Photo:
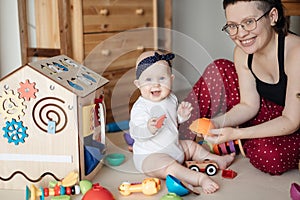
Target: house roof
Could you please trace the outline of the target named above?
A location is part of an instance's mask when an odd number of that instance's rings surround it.
[[[57,56],[47,59],[40,60],[28,64],[28,66],[34,69],[70,91],[81,97],[84,97],[109,82],[108,80],[95,72],[75,61],[68,57],[64,55],[59,55],[61,56]]]

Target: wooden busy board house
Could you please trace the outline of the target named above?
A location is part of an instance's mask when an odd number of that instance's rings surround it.
[[[24,189],[27,184],[32,183],[36,184],[41,183],[48,184],[49,180],[62,179],[72,171],[78,172],[81,179],[91,179],[101,167],[105,151],[105,111],[103,86],[109,81],[98,74],[66,56],[62,55],[26,64],[17,69],[0,80],[0,133],[0,188],[11,189]]]

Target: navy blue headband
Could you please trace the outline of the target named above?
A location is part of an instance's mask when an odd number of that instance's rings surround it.
[[[150,56],[145,58],[141,61],[139,63],[136,70],[136,79],[139,79],[140,76],[144,70],[145,70],[153,64],[161,60],[163,60],[167,61],[170,67],[171,67],[170,59],[171,60],[176,56],[172,53],[164,54],[161,55],[156,52],[155,52],[154,56]]]

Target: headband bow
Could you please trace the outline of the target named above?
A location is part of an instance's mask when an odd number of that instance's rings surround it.
[[[173,53],[163,54],[162,55],[155,52],[154,56],[151,56],[147,57],[140,62],[139,63],[136,70],[136,79],[139,79],[140,76],[144,70],[145,70],[153,64],[161,60],[163,60],[167,61],[170,67],[171,67],[170,59],[171,60],[176,56]]]

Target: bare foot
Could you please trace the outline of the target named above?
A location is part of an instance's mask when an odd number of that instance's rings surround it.
[[[235,153],[230,153],[232,154],[222,155],[224,156],[213,155],[211,159],[212,160],[214,160],[218,165],[220,169],[226,169],[233,161],[235,157]]]
[[[218,160],[215,161],[218,163],[220,169],[225,169],[229,166],[230,166],[233,161],[235,157],[235,153],[232,153],[227,155],[221,156],[220,157]]]
[[[203,177],[203,178],[201,182],[201,185],[202,189],[205,194],[209,194],[213,193],[219,189],[219,185],[212,180],[207,176]]]

